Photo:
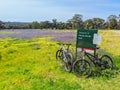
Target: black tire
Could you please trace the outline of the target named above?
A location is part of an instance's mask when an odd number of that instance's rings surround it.
[[[72,53],[68,52],[66,54],[67,63],[65,63],[65,69],[67,72],[71,72],[72,70],[73,57]]]
[[[89,77],[91,75],[92,71],[92,66],[87,60],[83,60],[81,59],[76,61],[75,61],[73,65],[73,71],[77,77]]]
[[[71,60],[72,65],[75,59],[75,57],[72,51],[68,50],[67,53],[70,54],[72,59]]]
[[[57,50],[56,55],[56,60],[62,60],[62,50]]]
[[[104,55],[100,58],[101,62],[101,68],[102,70],[109,69],[113,69],[114,67],[114,65],[111,57],[107,55]]]
[[[61,49],[59,50],[57,50],[56,55],[56,59],[57,63],[59,66],[64,68],[65,62],[64,64],[62,51]]]

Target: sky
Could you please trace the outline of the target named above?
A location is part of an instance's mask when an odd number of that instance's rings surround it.
[[[0,0],[0,20],[3,21],[20,22],[25,22],[40,21],[44,21],[46,20],[51,21],[53,19],[58,19],[56,20],[65,22],[69,19],[71,19],[74,15],[75,14],[79,14],[83,15],[83,20],[89,19],[92,18],[97,17],[105,19],[110,15],[119,15],[120,13],[120,0]]]

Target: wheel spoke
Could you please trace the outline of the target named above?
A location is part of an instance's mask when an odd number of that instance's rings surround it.
[[[113,62],[110,56],[106,55],[103,55],[101,58],[101,69],[104,69],[102,70],[107,69],[113,69]]]
[[[89,77],[91,75],[92,69],[91,65],[88,61],[84,60],[77,60],[73,65],[73,70],[76,75],[76,76],[80,77],[81,76]],[[84,62],[84,63],[83,64],[83,62]]]

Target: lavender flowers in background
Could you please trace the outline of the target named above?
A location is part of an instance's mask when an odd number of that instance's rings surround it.
[[[75,42],[76,40],[76,33],[74,32],[65,32],[63,33],[62,33],[53,37],[52,40],[65,42]]]
[[[40,37],[44,37],[48,36],[52,37],[51,40],[55,41],[70,42],[75,42],[76,40],[76,32],[72,32],[68,31],[66,32],[62,32],[58,30],[59,31],[53,30],[39,30],[31,29],[27,29],[23,30],[25,29],[16,30],[12,29],[14,30],[0,30],[0,37],[8,37],[23,38],[27,38]],[[8,33],[3,33],[6,32]]]

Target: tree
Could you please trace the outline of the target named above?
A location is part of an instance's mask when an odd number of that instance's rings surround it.
[[[83,28],[83,22],[82,18],[83,16],[79,14],[75,14],[72,18],[73,19],[69,19],[69,22],[73,23],[72,24],[72,28],[75,29]]]
[[[87,29],[103,29],[104,27],[105,20],[104,20],[100,18],[92,18],[94,19],[89,19],[84,22],[84,28]]]
[[[4,28],[4,24],[1,20],[0,22],[0,29],[3,29]]]
[[[40,23],[40,29],[47,29],[51,27],[53,25],[48,21],[43,21],[41,22]]]
[[[108,22],[105,22],[102,27],[104,27],[101,29],[108,29],[109,25],[108,27]]]
[[[61,22],[58,22],[57,27],[57,29],[65,29],[65,23]]]
[[[87,19],[89,20],[84,21],[84,28],[87,29],[93,29],[93,23],[92,19]]]
[[[36,21],[35,21],[31,23],[31,28],[34,29],[39,29],[40,27],[39,23]]]
[[[118,16],[118,28],[116,28],[120,30],[120,13]]]
[[[57,19],[52,19],[52,28],[57,29]]]
[[[104,20],[100,18],[93,18],[93,29],[102,29],[104,24],[105,20]]]
[[[109,29],[117,29],[117,16],[115,15],[110,15],[108,18],[108,25]]]
[[[71,19],[69,19],[65,24],[65,28],[68,29],[72,29],[73,27],[72,28],[73,24],[73,23]]]

